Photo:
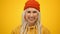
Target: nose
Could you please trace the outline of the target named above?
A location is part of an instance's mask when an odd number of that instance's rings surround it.
[[[30,16],[33,17],[33,13],[31,13]]]

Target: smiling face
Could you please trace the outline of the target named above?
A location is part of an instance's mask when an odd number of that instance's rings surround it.
[[[27,22],[32,25],[33,24],[38,20],[38,13],[39,11],[34,8],[27,8],[25,11],[25,17]]]

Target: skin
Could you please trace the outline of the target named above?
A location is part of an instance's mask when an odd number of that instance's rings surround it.
[[[25,16],[27,23],[28,21],[29,26],[33,26],[36,22],[38,18],[38,13],[39,11],[37,9],[33,8],[27,8],[25,11]]]
[[[27,8],[29,9],[25,9],[25,13],[24,16],[26,20],[29,24],[29,26],[33,26],[36,22],[38,18],[39,14],[38,16],[39,12],[38,14],[39,11],[33,8]],[[41,34],[50,34],[49,30],[43,26],[41,26],[42,30],[41,28]],[[20,32],[22,26],[18,26],[15,30],[12,31],[12,34],[20,34],[21,30]]]

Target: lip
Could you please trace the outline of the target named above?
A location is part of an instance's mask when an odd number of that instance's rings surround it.
[[[29,20],[33,21],[34,19],[34,17],[30,17]]]

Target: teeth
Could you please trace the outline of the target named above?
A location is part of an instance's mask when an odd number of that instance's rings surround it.
[[[33,16],[32,18],[31,16],[30,20],[34,20]]]

